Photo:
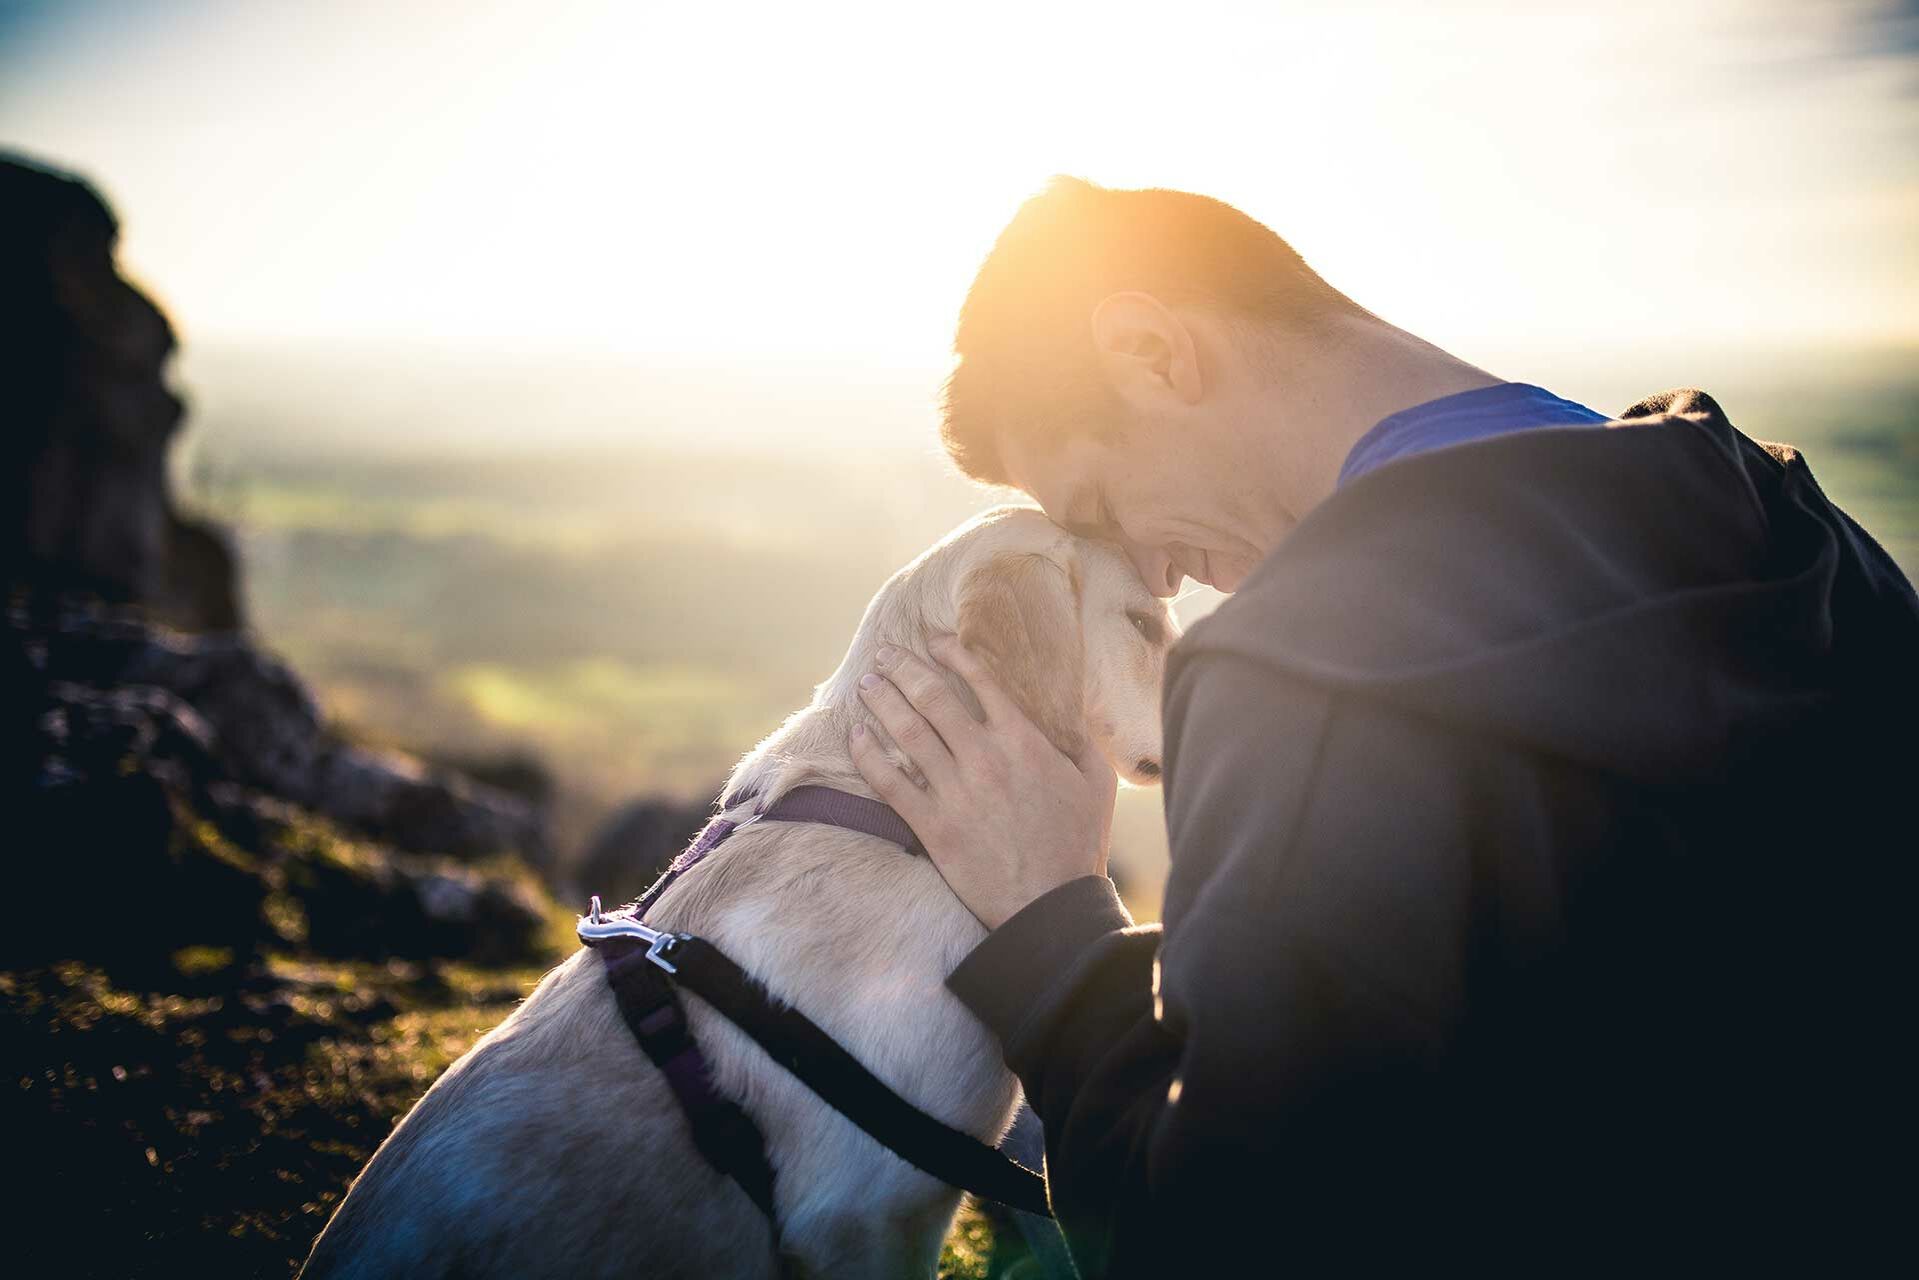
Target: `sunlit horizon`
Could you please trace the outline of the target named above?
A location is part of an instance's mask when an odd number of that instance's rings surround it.
[[[1614,344],[1897,346],[1919,341],[1919,97],[1911,48],[1882,40],[1897,6],[1694,3],[1553,15],[1525,5],[1113,9],[975,8],[933,22],[886,6],[678,11],[619,5],[43,6],[0,28],[0,143],[93,178],[123,215],[125,263],[170,304],[190,342],[398,342],[470,350],[587,351],[696,359],[841,359],[916,370],[941,364],[971,271],[1017,203],[1058,171],[1114,185],[1171,185],[1219,195],[1267,222],[1359,302],[1425,337],[1470,349],[1586,351]]]

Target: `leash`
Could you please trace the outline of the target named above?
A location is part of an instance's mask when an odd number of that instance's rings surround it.
[[[952,1128],[901,1098],[799,1010],[777,1003],[767,990],[714,945],[695,935],[654,930],[640,918],[674,881],[737,830],[758,820],[819,822],[882,836],[912,852],[922,852],[908,825],[888,805],[828,787],[798,787],[740,823],[717,816],[630,909],[603,916],[597,896],[576,929],[583,944],[599,951],[624,1019],[645,1052],[665,1075],[690,1123],[696,1147],[713,1166],[732,1177],[771,1219],[773,1175],[758,1128],[744,1110],[713,1089],[711,1069],[687,1025],[676,989],[691,991],[754,1039],[772,1059],[877,1142],[930,1176],[983,1198],[1050,1218],[1043,1177],[969,1135]],[[736,797],[733,808],[752,797]]]

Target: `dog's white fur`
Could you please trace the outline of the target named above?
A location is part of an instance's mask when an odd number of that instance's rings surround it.
[[[703,1277],[931,1275],[959,1193],[898,1159],[832,1110],[696,997],[684,1003],[722,1094],[739,1101],[762,1129],[776,1176],[778,1238],[744,1192],[695,1152],[678,1104],[621,1019],[597,958],[582,950],[546,976],[524,1004],[445,1072],[377,1152],[314,1246],[306,1277],[632,1275]],[[651,924],[703,935],[827,1031],[899,1094],[943,1121],[991,1143],[1001,1137],[1017,1104],[1017,1087],[990,1035],[942,985],[984,932],[927,861],[869,835],[813,823],[748,825],[681,879],[650,913]],[[863,722],[903,761],[856,693],[881,643],[925,654],[929,635],[958,630],[1056,743],[1089,731],[1124,776],[1150,781],[1161,754],[1157,695],[1173,621],[1115,548],[1073,537],[1028,508],[999,508],[965,525],[897,574],[873,599],[844,661],[805,707],[741,761],[722,795],[775,797],[805,782],[873,795],[849,760],[848,731]]]

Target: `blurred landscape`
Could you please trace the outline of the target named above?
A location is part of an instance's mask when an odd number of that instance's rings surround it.
[[[969,514],[1008,497],[965,483],[938,457],[931,407],[940,372],[648,366],[631,360],[483,360],[472,354],[188,348],[174,378],[193,406],[176,463],[187,502],[233,527],[239,539],[248,612],[264,643],[306,676],[339,726],[358,737],[467,758],[531,752],[557,779],[553,828],[563,866],[610,811],[641,794],[704,802],[736,758],[800,704],[838,663],[866,601],[888,575]],[[1629,349],[1616,367],[1593,373],[1548,356],[1496,368],[1616,412],[1641,395],[1689,381],[1712,391],[1747,434],[1800,445],[1825,486],[1913,573],[1919,566],[1919,361],[1912,352],[1866,351],[1775,360],[1709,359],[1695,376]],[[1115,859],[1131,904],[1155,915],[1166,856],[1157,791],[1126,791],[1116,825]],[[1180,602],[1188,622],[1218,600],[1203,590]]]
[[[183,501],[235,531],[248,613],[264,644],[304,674],[341,730],[361,740],[466,758],[532,754],[557,781],[550,822],[563,870],[613,809],[641,795],[705,803],[739,756],[799,707],[839,662],[868,600],[886,578],[974,511],[1016,498],[962,480],[939,458],[930,409],[940,376],[781,369],[649,369],[615,361],[491,362],[441,353],[398,365],[388,353],[188,351],[175,380],[194,407],[176,462]],[[1157,790],[1126,794],[1116,840],[1137,905],[1152,914],[1164,855]],[[1198,594],[1182,604],[1190,617],[1209,605]]]

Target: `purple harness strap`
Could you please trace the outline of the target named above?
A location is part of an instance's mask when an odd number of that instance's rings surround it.
[[[646,948],[622,937],[597,942],[607,977],[622,1016],[644,1053],[664,1075],[688,1122],[695,1147],[713,1167],[730,1176],[769,1219],[775,1218],[774,1173],[766,1157],[763,1136],[755,1123],[736,1102],[721,1095],[715,1087],[709,1063],[691,1033],[683,1007],[667,974],[649,956]]]
[[[741,827],[753,822],[808,822],[834,826],[873,835],[901,846],[909,855],[925,853],[908,823],[883,802],[821,785],[804,785],[792,788],[769,807],[756,805],[753,816],[738,822],[715,815],[686,850],[676,856],[661,875],[630,908],[633,919],[641,919],[675,880],[702,860]],[[732,808],[753,798],[750,793],[735,798]]]

